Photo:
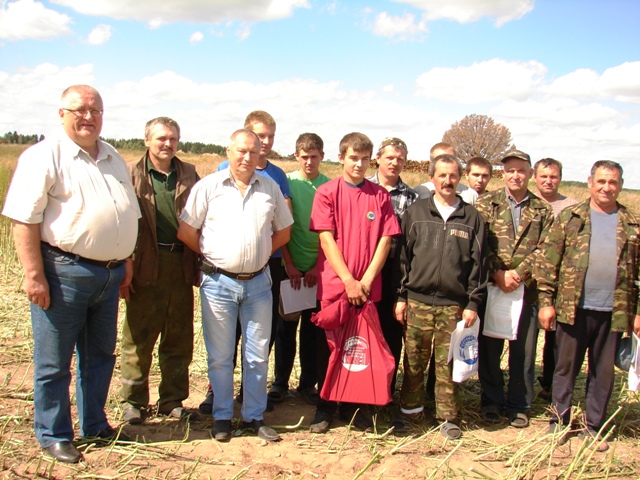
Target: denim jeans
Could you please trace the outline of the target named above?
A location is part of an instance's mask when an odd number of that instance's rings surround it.
[[[218,273],[210,275],[202,274],[201,291],[203,332],[208,358],[208,373],[214,396],[212,414],[216,420],[231,420],[233,416],[233,380],[236,327],[239,319],[242,332],[242,382],[244,389],[241,413],[244,421],[262,420],[267,401],[267,382],[269,347],[272,323],[272,310],[271,277],[268,269],[261,274],[248,281],[239,281]]]
[[[31,314],[34,342],[34,423],[36,438],[42,447],[47,447],[59,442],[73,440],[74,434],[71,418],[69,390],[71,379],[70,369],[75,348],[77,353],[76,400],[82,436],[92,436],[109,426],[104,409],[115,362],[114,352],[117,336],[118,290],[125,273],[124,265],[112,269],[91,265],[52,251],[44,245],[42,251],[45,275],[49,284],[51,303],[47,311],[31,303]]]

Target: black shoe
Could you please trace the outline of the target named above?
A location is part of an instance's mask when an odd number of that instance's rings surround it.
[[[373,430],[373,423],[370,416],[363,412],[362,408],[358,409],[357,411],[350,408],[340,413],[340,419],[351,424],[355,428],[362,431]]]
[[[60,462],[67,463],[78,463],[82,459],[82,455],[70,441],[62,441],[52,445],[48,447],[44,447],[44,449],[49,455],[55,459]]]
[[[269,399],[268,398],[265,410],[265,412],[272,412],[274,409],[274,403]]]
[[[99,439],[106,442],[110,442],[115,441],[115,442],[122,441],[127,442],[132,440],[124,431],[115,429],[110,426],[99,432],[93,436],[88,438]]]
[[[214,426],[211,431],[211,433],[214,439],[219,442],[229,442],[233,436],[231,430],[231,420],[216,420]]]
[[[282,439],[277,432],[273,429],[265,424],[263,420],[253,420],[249,422],[243,422],[243,429],[251,429],[257,432],[258,437],[264,440],[272,442],[279,441]]]
[[[330,426],[332,418],[332,414],[320,410],[316,410],[315,416],[310,425],[310,433],[326,433]]]
[[[182,420],[191,419],[195,419],[197,416],[196,412],[188,410],[181,406],[178,406],[167,412],[158,411],[158,416],[165,416],[171,418]]]
[[[212,390],[211,390],[209,386],[209,390],[208,390],[205,398],[201,404],[199,405],[198,410],[203,414],[211,415],[212,413],[213,399],[214,395]]]

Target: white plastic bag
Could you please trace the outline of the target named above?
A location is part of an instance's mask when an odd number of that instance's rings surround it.
[[[636,392],[640,390],[640,362],[639,358],[640,354],[640,342],[638,337],[633,332],[632,337],[632,352],[634,353],[629,370],[628,381],[628,386],[629,390]]]
[[[457,383],[461,383],[477,374],[478,370],[478,349],[479,317],[472,327],[465,328],[465,320],[459,321],[451,337],[448,360],[453,361],[452,380]]]
[[[510,340],[516,340],[519,321],[523,306],[524,286],[523,282],[515,291],[507,293],[503,292],[497,285],[489,284],[487,288],[487,303],[483,328],[483,334],[488,337]]]

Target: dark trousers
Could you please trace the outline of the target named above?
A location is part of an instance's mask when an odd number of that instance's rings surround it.
[[[540,379],[540,383],[543,389],[547,390],[551,390],[556,362],[555,357],[555,353],[556,331],[545,331],[545,339],[542,362],[543,362],[542,376]]]
[[[272,385],[288,390],[290,377],[294,364],[296,352],[296,338],[298,330],[300,324],[299,337],[299,344],[300,376],[297,390],[302,390],[312,387],[317,383],[316,364],[316,330],[321,330],[310,321],[311,316],[317,309],[303,310],[299,321],[286,321],[278,315],[278,326],[275,341],[275,380]]]
[[[585,400],[586,422],[588,429],[598,431],[605,423],[608,403],[612,393],[614,381],[614,360],[617,346],[622,334],[618,332],[611,332],[611,312],[600,312],[591,310],[577,309],[573,325],[558,322],[556,334],[556,353],[557,363],[553,378],[552,403],[552,423],[559,423],[559,417],[565,425],[571,421],[571,407],[575,382],[587,352],[588,366]]]
[[[396,320],[394,314],[395,293],[391,284],[391,266],[392,260],[389,259],[385,264],[381,273],[382,277],[382,296],[381,301],[376,304],[378,314],[383,335],[390,349],[395,361],[395,367],[391,384],[391,395],[393,395],[396,389],[396,382],[397,372],[401,357],[403,342],[403,325]]]
[[[479,359],[479,377],[482,388],[481,402],[483,407],[492,405],[500,408],[505,407],[508,414],[517,413],[524,413],[532,406],[533,394],[536,345],[537,341],[537,329],[536,308],[524,301],[518,327],[517,339],[509,342],[509,381],[506,400],[504,394],[504,379],[500,364],[505,340],[488,337],[482,334],[482,324],[480,330],[478,351]]]

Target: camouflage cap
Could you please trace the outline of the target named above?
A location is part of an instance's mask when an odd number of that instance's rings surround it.
[[[398,149],[403,149],[408,155],[408,149],[404,141],[396,137],[386,137],[381,143],[378,150],[378,154],[380,154],[384,148],[390,145]]]
[[[519,150],[513,149],[508,151],[507,151],[504,156],[501,160],[501,163],[505,163],[505,161],[511,158],[514,158],[526,161],[527,162],[531,165],[531,160],[529,155]]]

